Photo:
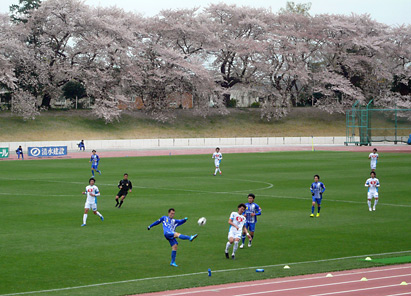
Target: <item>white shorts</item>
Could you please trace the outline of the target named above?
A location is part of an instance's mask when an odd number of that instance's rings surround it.
[[[238,230],[236,228],[232,227],[231,227],[228,234],[228,239],[232,238],[237,239],[241,238],[242,233],[242,229]]]
[[[215,162],[215,167],[218,168],[219,168],[220,162],[218,161]]]
[[[374,196],[374,198],[378,198],[378,192],[369,192],[368,191],[367,196],[369,200],[373,198]]]
[[[97,211],[97,203],[90,203],[86,202],[85,204],[85,208],[92,209],[93,211]]]

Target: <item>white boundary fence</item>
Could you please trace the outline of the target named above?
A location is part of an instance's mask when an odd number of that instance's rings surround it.
[[[240,137],[236,138],[174,138],[152,139],[133,139],[111,140],[90,140],[84,139],[87,152],[93,149],[100,150],[127,150],[150,149],[160,149],[212,147],[223,147],[276,146],[287,146],[300,145],[305,146],[314,144],[315,145],[343,145],[347,137],[257,137]],[[67,146],[68,152],[78,151],[78,141],[44,141],[22,142],[0,142],[0,147],[8,147],[10,152],[14,152],[20,144],[26,153],[28,147],[61,146]]]

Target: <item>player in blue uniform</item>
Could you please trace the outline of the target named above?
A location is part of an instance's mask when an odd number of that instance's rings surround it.
[[[93,177],[95,176],[94,171],[98,172],[101,176],[101,172],[102,171],[98,170],[98,167],[100,159],[98,155],[96,154],[96,150],[92,150],[92,154],[89,162],[93,163],[92,164],[91,168],[92,176]]]
[[[175,211],[174,207],[168,210],[168,216],[163,216],[146,228],[149,230],[154,226],[158,225],[158,224],[162,223],[165,238],[168,240],[172,249],[171,256],[171,261],[170,265],[175,267],[179,266],[175,262],[178,244],[176,238],[179,238],[183,240],[188,240],[192,241],[199,235],[197,234],[189,236],[181,234],[175,231],[176,227],[180,226],[186,222],[188,218],[187,217],[183,219],[179,220],[174,219]]]
[[[243,215],[247,218],[246,219],[245,228],[250,232],[248,233],[252,236],[248,243],[248,247],[252,247],[252,242],[254,235],[255,229],[255,225],[257,222],[257,216],[261,215],[261,210],[262,210],[259,206],[259,205],[254,202],[255,198],[254,194],[250,193],[248,196],[248,203],[244,204],[246,205],[246,209]],[[246,232],[242,232],[242,243],[240,246],[241,250],[244,246],[244,244],[246,236]]]
[[[320,212],[322,199],[322,195],[325,191],[325,187],[323,183],[318,181],[320,179],[319,175],[315,175],[314,177],[314,181],[311,185],[310,190],[312,194],[312,212],[310,216],[310,217],[314,217],[315,204],[317,203],[317,209],[318,209],[316,217],[320,217]]]

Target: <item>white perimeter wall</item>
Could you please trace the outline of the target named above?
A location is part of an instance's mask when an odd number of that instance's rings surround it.
[[[118,140],[85,140],[86,150],[90,151],[91,149],[102,150],[123,150],[146,149],[160,149],[179,148],[202,147],[216,147],[265,146],[286,146],[301,145],[305,146],[314,144],[315,145],[343,145],[347,137],[256,137],[240,137],[238,138],[198,138],[154,139],[140,139]],[[26,153],[28,147],[59,146],[67,146],[68,152],[78,150],[77,144],[81,141],[35,141],[31,142],[0,142],[0,147],[8,147],[11,152],[15,151],[20,144]]]

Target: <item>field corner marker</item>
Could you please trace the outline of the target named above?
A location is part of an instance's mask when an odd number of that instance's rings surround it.
[[[361,278],[361,281],[367,281],[369,280],[365,277]]]

